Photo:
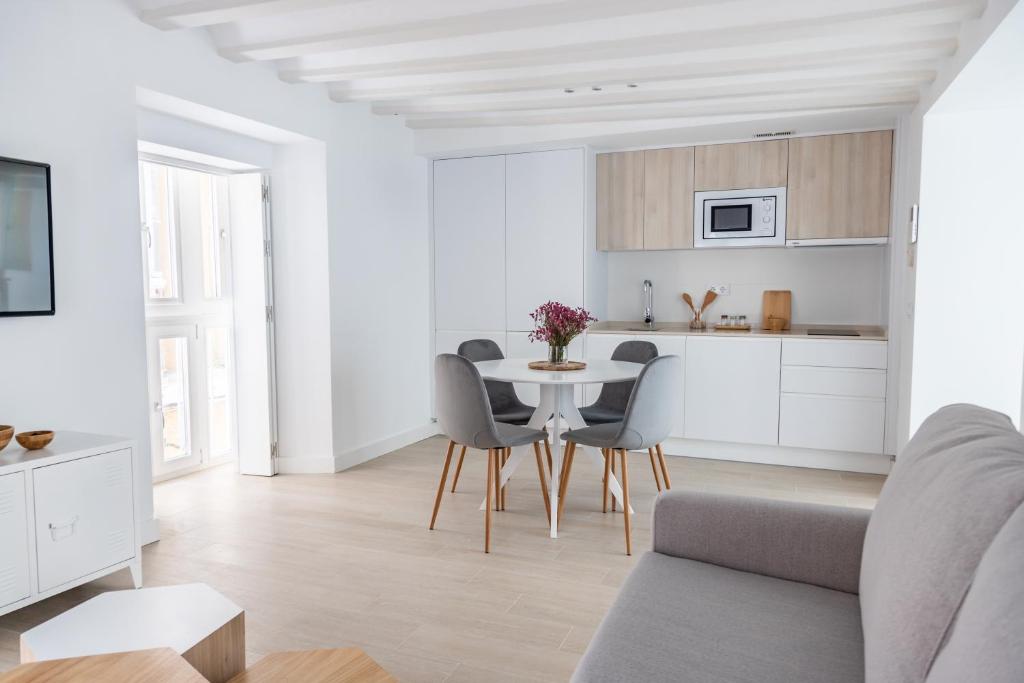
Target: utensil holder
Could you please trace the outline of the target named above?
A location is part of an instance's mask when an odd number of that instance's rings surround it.
[[[706,329],[707,326],[705,321],[702,318],[701,312],[696,312],[693,319],[690,321],[689,326],[690,329],[697,329],[701,330]]]

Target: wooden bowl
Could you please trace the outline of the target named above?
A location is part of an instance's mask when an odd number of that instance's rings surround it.
[[[3,450],[10,442],[14,435],[14,427],[7,425],[0,425],[0,450]]]
[[[43,448],[49,444],[54,439],[54,432],[47,430],[38,430],[19,433],[15,437],[20,445],[28,450],[35,450]]]

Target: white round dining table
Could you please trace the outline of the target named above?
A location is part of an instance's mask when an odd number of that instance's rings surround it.
[[[607,360],[587,360],[587,367],[581,370],[551,371],[529,369],[528,364],[537,359],[502,359],[474,363],[484,380],[539,384],[540,400],[527,426],[534,429],[540,429],[551,420],[552,457],[553,462],[549,485],[549,496],[551,512],[550,536],[557,539],[558,525],[557,517],[559,481],[562,458],[561,440],[562,420],[569,429],[579,429],[587,426],[574,402],[574,385],[600,384],[635,380],[644,366],[637,363]],[[528,446],[512,449],[512,454],[500,472],[500,485],[504,486],[528,452]],[[599,479],[604,477],[604,457],[596,448],[577,446],[588,455],[599,473]],[[609,490],[622,506],[622,489],[614,475],[610,475]]]

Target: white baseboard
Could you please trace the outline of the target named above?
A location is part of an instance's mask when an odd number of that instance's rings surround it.
[[[155,518],[151,518],[142,521],[140,525],[141,545],[147,545],[156,542],[160,540],[160,529],[158,520]]]
[[[888,474],[892,465],[890,456],[860,453],[731,443],[671,438],[662,443],[665,454],[680,456],[756,463],[877,474]]]
[[[344,470],[398,449],[439,434],[440,430],[436,422],[431,422],[390,437],[352,450],[335,456],[332,471],[336,472]]]
[[[277,459],[277,471],[281,474],[319,474],[335,472],[335,458],[331,455],[310,455],[308,456],[282,456]]]

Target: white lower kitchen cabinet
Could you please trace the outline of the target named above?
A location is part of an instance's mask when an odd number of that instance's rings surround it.
[[[623,342],[636,340],[652,342],[658,349],[659,355],[677,355],[682,360],[685,374],[686,336],[675,335],[588,334],[586,341],[586,359],[610,359],[615,349]],[[684,376],[679,376],[675,416],[670,436],[680,438],[684,436],[684,403],[682,399]],[[586,386],[584,394],[586,405],[593,403],[597,398],[603,385],[595,384]]]
[[[528,332],[507,332],[508,350],[506,357],[521,359],[546,360],[548,355],[548,344],[544,342],[530,342]],[[522,384],[516,383],[514,386],[517,394],[521,400],[530,405],[535,406],[539,403],[539,386],[535,384]],[[575,338],[568,347],[568,360],[584,361],[584,338],[582,335]],[[578,406],[583,397],[582,389],[576,385],[575,392],[575,400]]]
[[[783,341],[779,444],[784,446],[882,455],[884,451],[887,342],[883,341],[861,340],[810,340],[788,339]]]
[[[49,447],[35,451],[26,451],[19,446],[6,449],[0,461],[0,580],[0,615],[121,569],[130,568],[136,587],[141,586],[141,553],[135,492],[132,442],[117,438],[71,432],[58,432]]]
[[[0,476],[0,559],[0,612],[5,606],[28,597],[31,591],[25,477],[23,471]]]
[[[779,444],[783,446],[879,454],[883,452],[885,413],[885,399],[805,394],[782,394],[779,430]]]
[[[778,444],[781,356],[781,340],[761,338],[739,338],[690,336],[686,342],[685,367],[685,438],[694,439],[770,445]]]

